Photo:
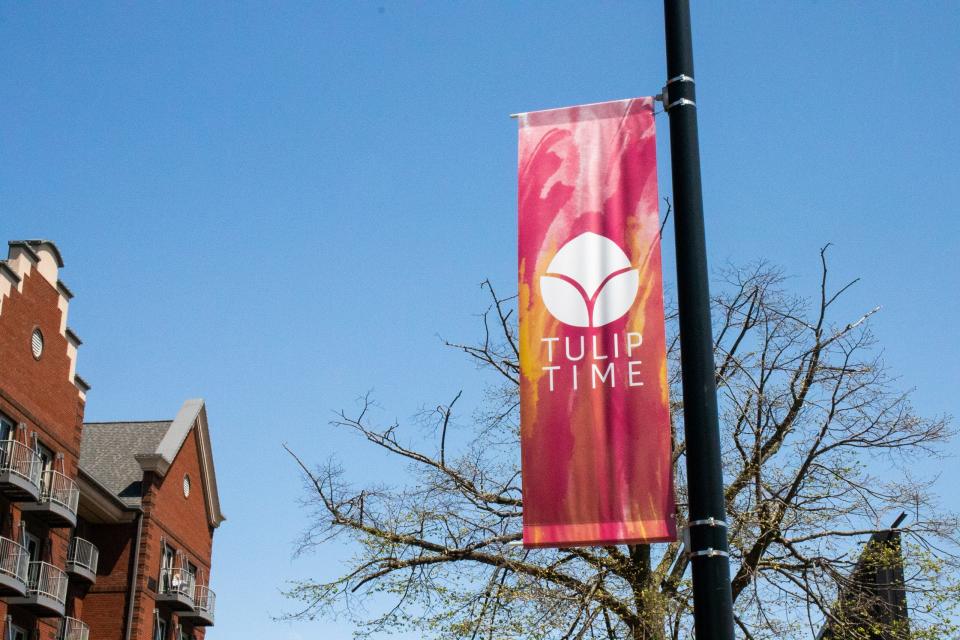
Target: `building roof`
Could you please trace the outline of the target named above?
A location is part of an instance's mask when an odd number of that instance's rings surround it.
[[[43,239],[29,239],[27,240],[16,240],[7,242],[9,247],[23,247],[33,257],[35,261],[39,261],[39,257],[35,250],[44,247],[49,248],[59,268],[64,268],[63,260],[59,250],[55,243],[49,240]]]
[[[84,423],[79,466],[102,485],[129,506],[140,506],[141,486],[143,471],[135,456],[154,453],[172,424],[172,420],[143,422],[116,422]]]
[[[2,272],[15,283],[19,283],[21,279],[19,275],[10,265],[7,259],[2,259],[0,262],[0,272]]]
[[[143,471],[151,471],[164,476],[192,430],[196,427],[199,438],[199,452],[205,502],[210,526],[217,527],[225,518],[221,511],[206,415],[205,404],[201,398],[185,401],[174,420],[139,422],[104,422],[84,424],[79,467],[88,475],[128,506],[136,508],[141,504]]]

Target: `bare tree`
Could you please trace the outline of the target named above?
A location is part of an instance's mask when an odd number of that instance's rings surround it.
[[[826,620],[850,639],[885,637],[841,617],[834,605],[842,592],[848,600],[862,543],[904,510],[911,516],[899,527],[907,569],[905,580],[912,625],[890,637],[942,638],[953,632],[953,612],[958,603],[957,519],[938,510],[929,480],[913,478],[915,461],[938,456],[952,435],[948,417],[921,417],[884,368],[868,324],[876,309],[839,323],[832,319],[837,302],[854,282],[831,288],[824,247],[819,288],[810,299],[789,293],[782,271],[764,262],[723,270],[714,302],[715,342],[736,621],[745,639],[813,637]],[[483,337],[477,344],[446,343],[497,376],[485,390],[484,408],[463,423],[455,411],[460,394],[424,417],[435,427],[429,440],[397,424],[377,425],[367,396],[356,412],[339,412],[332,425],[351,430],[375,447],[409,463],[409,481],[401,486],[353,485],[335,461],[315,468],[291,450],[305,477],[310,521],[298,550],[308,553],[338,536],[352,541],[357,552],[344,576],[330,582],[295,582],[287,595],[300,603],[293,619],[345,614],[357,623],[359,636],[406,626],[438,638],[622,638],[653,640],[692,638],[692,606],[687,557],[682,543],[534,550],[519,547],[523,503],[519,472],[518,357],[513,298],[500,298],[487,281],[492,304],[483,318]],[[675,314],[667,313],[678,500],[685,502],[684,449]]]

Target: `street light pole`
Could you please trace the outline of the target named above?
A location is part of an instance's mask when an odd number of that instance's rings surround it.
[[[678,290],[683,399],[689,508],[689,545],[687,552],[692,567],[695,633],[698,640],[734,640],[734,629],[717,402],[703,212],[689,0],[664,0],[668,81],[662,98],[669,117]]]

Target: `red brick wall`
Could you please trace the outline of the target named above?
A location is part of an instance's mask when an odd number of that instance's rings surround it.
[[[90,637],[100,640],[120,640],[124,637],[129,579],[131,568],[131,556],[136,534],[136,522],[112,525],[88,525],[83,533],[99,550],[99,557],[97,581],[84,592],[80,591],[77,595],[81,598],[82,618],[90,628]]]
[[[59,291],[34,269],[22,282],[22,293],[12,288],[9,298],[4,300],[0,314],[0,407],[11,419],[28,423],[28,431],[35,430],[51,449],[68,454],[65,461],[68,475],[75,475],[80,442],[83,414],[83,403],[78,390],[69,378],[70,362],[67,353],[67,340],[60,333],[62,314],[58,307]],[[44,338],[43,356],[36,361],[31,353],[30,340],[35,328],[40,328]]]
[[[162,482],[151,485],[152,508],[149,513],[151,520],[160,524],[167,537],[172,539],[177,547],[185,551],[195,564],[202,565],[208,572],[210,564],[212,547],[212,531],[209,526],[202,483],[197,431],[194,427],[190,432]],[[190,476],[191,486],[189,497],[183,497],[183,482],[185,474]]]
[[[192,429],[164,479],[148,474],[145,483],[143,528],[138,558],[132,558],[137,523],[86,526],[81,533],[98,547],[100,553],[97,583],[89,587],[71,579],[67,611],[90,626],[90,637],[95,640],[122,640],[125,632],[128,586],[133,563],[139,564],[132,639],[152,640],[155,591],[148,586],[158,578],[162,540],[185,553],[208,584],[213,538],[206,511],[196,430]],[[68,476],[76,478],[84,408],[79,391],[69,378],[70,367],[66,338],[59,333],[63,315],[58,307],[60,292],[34,269],[22,281],[22,294],[14,288],[0,310],[0,410],[16,423],[26,423],[28,440],[34,430],[43,444],[64,456],[64,470]],[[63,569],[72,532],[67,529],[48,530],[28,517],[30,532],[50,541],[43,558]],[[15,610],[13,623],[26,629],[38,629],[40,640],[53,640],[59,623],[55,619],[39,620]],[[0,534],[15,538],[20,519],[19,507],[0,497]],[[38,326],[44,337],[44,351],[40,361],[34,359],[30,347],[30,335]],[[184,473],[191,477],[191,495],[185,499],[182,492]],[[8,612],[8,605],[0,599],[0,628]],[[196,628],[193,634],[202,639],[204,631]],[[171,632],[177,620],[172,617]]]
[[[66,338],[59,333],[63,315],[58,306],[60,293],[34,268],[22,281],[22,293],[13,288],[0,309],[0,411],[15,422],[26,424],[28,443],[31,432],[36,432],[40,441],[56,453],[64,453],[64,470],[69,477],[76,477],[84,407],[78,390],[69,378],[70,368]],[[42,558],[61,568],[65,566],[67,548],[71,534],[70,529],[48,529],[28,516],[28,527],[37,537],[50,539]],[[0,625],[9,613],[14,616],[13,622],[26,629],[39,628],[41,640],[53,640],[58,629],[59,621],[52,619],[37,620],[19,611],[8,612],[8,604],[0,600]],[[4,516],[3,534],[8,536],[18,530],[21,515],[18,506],[2,500],[0,507]],[[30,338],[35,328],[40,328],[44,338],[43,354],[39,360],[34,359],[30,345]]]
[[[144,605],[155,596],[155,591],[148,588],[148,583],[157,581],[161,562],[162,546],[164,542],[185,554],[186,558],[198,568],[202,582],[209,584],[213,529],[209,527],[200,471],[200,460],[196,428],[189,433],[164,478],[160,479],[154,474],[149,474],[145,480],[144,512],[144,533],[142,543],[139,587],[145,596]],[[147,639],[153,624],[153,606],[143,606],[138,613],[134,627],[143,639]],[[183,496],[183,477],[188,473],[191,480],[190,497]],[[196,629],[195,636],[203,638],[203,629]],[[177,620],[174,616],[171,620],[171,629]]]

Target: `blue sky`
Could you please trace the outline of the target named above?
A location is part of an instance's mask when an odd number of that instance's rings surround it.
[[[218,592],[218,623],[208,637],[348,638],[345,622],[278,624],[269,618],[289,608],[278,592],[290,578],[334,575],[348,555],[342,547],[293,562],[290,551],[303,522],[297,472],[280,447],[286,441],[316,462],[336,453],[361,478],[382,463],[325,425],[332,413],[372,387],[389,420],[448,399],[463,385],[467,406],[480,400],[473,367],[442,348],[436,334],[469,339],[485,300],[477,285],[488,276],[505,292],[515,287],[516,131],[508,113],[658,93],[664,79],[662,12],[659,2],[381,3],[0,4],[0,239],[47,237],[59,243],[67,265],[61,276],[75,292],[70,323],[83,339],[78,371],[93,385],[86,414],[90,420],[169,418],[186,397],[204,396],[208,403],[223,506],[229,519],[216,534],[213,585]],[[849,315],[883,304],[874,325],[889,364],[926,413],[956,413],[960,352],[955,334],[960,279],[955,252],[960,235],[957,121],[960,7],[954,2],[783,2],[694,3],[694,31],[708,241],[711,265],[769,257],[794,274],[798,290],[813,291],[819,247],[830,241],[836,280],[863,277],[842,310]],[[950,507],[960,511],[955,464],[949,464],[938,485]],[[665,116],[659,116],[661,190],[670,193]],[[664,242],[668,284],[672,282],[672,235]]]

